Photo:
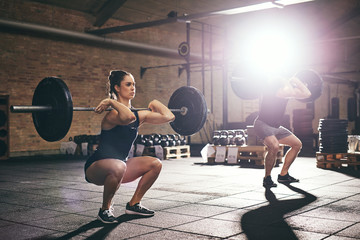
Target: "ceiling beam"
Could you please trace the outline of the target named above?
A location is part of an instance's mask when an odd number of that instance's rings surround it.
[[[96,15],[96,19],[93,25],[93,26],[100,27],[109,19],[113,16],[113,14],[127,1],[125,0],[109,0],[105,2],[101,9]]]
[[[230,9],[226,9],[214,11],[191,14],[177,17],[171,17],[164,19],[146,22],[138,23],[107,28],[94,30],[89,30],[85,32],[92,34],[100,35],[131,30],[143,28],[148,27],[157,26],[170,23],[179,22],[185,22],[197,19],[205,18],[209,17],[229,15],[261,10],[280,7],[279,4],[282,3],[281,6],[282,7],[289,5],[307,2],[316,1],[314,0],[298,0],[294,1],[282,0],[272,0],[274,1],[266,0],[253,0],[249,1],[243,1],[240,6]]]
[[[345,24],[349,21],[359,16],[360,16],[360,6],[358,6],[349,11],[349,12],[338,19],[337,19],[330,24],[323,30],[319,32],[318,36],[321,37],[322,37],[328,34],[332,31],[339,27],[340,27]]]

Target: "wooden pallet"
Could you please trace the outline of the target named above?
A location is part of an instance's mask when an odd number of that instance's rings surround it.
[[[190,156],[190,146],[188,145],[182,145],[184,146],[180,146],[166,147],[164,149],[164,158],[167,159],[172,159],[189,158]]]
[[[264,161],[267,150],[267,146],[237,146],[238,149],[237,160],[238,160],[236,164],[252,166],[264,166]],[[284,146],[282,145],[281,144],[277,157],[276,162],[276,166],[278,166],[281,162],[282,164],[282,159],[284,150]],[[215,162],[216,150],[216,146],[210,146],[214,148],[215,152],[214,154],[208,157],[208,163],[210,164],[214,164]],[[236,146],[226,146],[226,155],[227,155],[229,147],[236,147]]]
[[[324,153],[316,152],[317,168],[330,169],[349,168],[353,168],[357,171],[360,167],[360,152],[350,153]]]
[[[181,145],[183,146],[179,146],[165,147],[163,148],[164,152],[164,159],[174,159],[189,158],[190,156],[190,146],[188,145]],[[155,147],[151,146],[149,147],[147,147],[144,149],[143,156],[156,156],[155,151]]]

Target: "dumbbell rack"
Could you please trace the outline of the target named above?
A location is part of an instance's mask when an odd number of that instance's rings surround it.
[[[229,147],[237,147],[238,149],[237,158],[237,162],[234,164],[239,164],[243,166],[251,166],[264,167],[264,163],[265,155],[267,151],[267,147],[263,145],[261,146],[253,146],[249,145],[237,146],[227,145],[226,148],[226,155],[227,157]],[[276,164],[277,167],[281,162],[282,164],[282,158],[284,154],[284,145],[280,145],[280,149],[277,155]],[[207,160],[208,160],[208,164],[215,164],[216,152],[216,147],[218,146],[210,145],[215,151],[215,153],[209,156]],[[226,160],[223,164],[228,164]]]
[[[190,146],[188,145],[180,145],[182,146],[163,147],[164,153],[164,159],[168,160],[169,159],[174,159],[189,158],[190,156]],[[156,156],[155,153],[155,147],[151,146],[144,148],[143,156]]]

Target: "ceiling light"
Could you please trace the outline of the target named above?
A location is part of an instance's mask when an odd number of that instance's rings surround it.
[[[255,11],[268,9],[275,8],[282,8],[288,5],[298,4],[301,3],[314,1],[316,0],[279,0],[275,1],[271,1],[253,5],[236,8],[214,12],[213,14],[228,15],[238,14],[243,13]]]

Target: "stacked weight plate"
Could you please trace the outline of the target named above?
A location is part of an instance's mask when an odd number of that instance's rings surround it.
[[[293,124],[292,122],[293,130],[294,134],[301,140],[302,144],[301,156],[313,156],[311,155],[315,154],[314,139],[312,123],[314,116],[313,110],[311,109],[294,109],[293,112]]]
[[[348,125],[348,120],[334,119],[320,119],[318,128],[319,132],[319,152],[324,153],[347,153],[348,147],[347,139],[348,137],[348,133],[347,129]]]

